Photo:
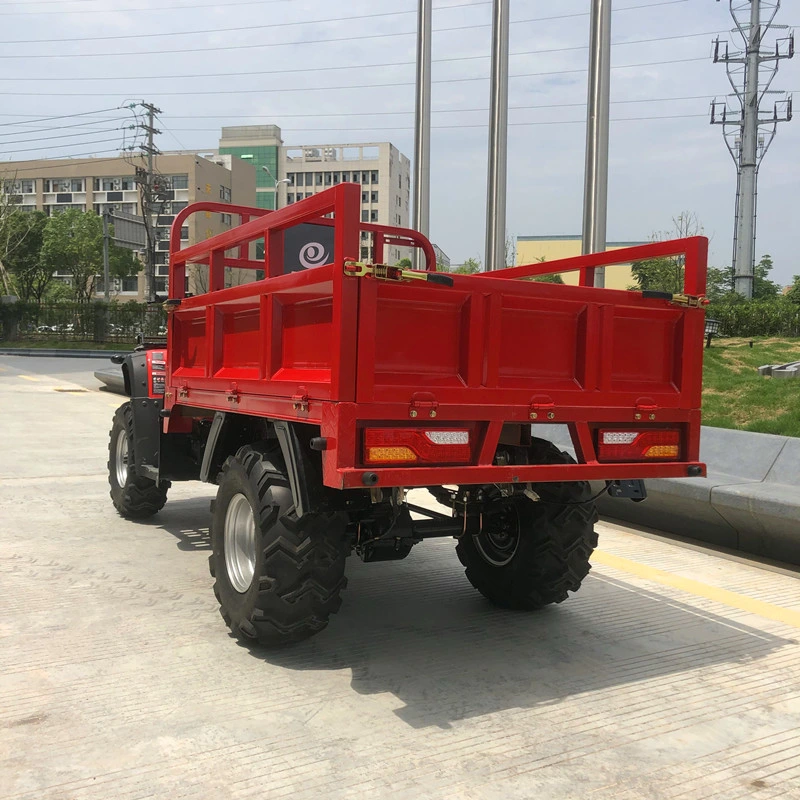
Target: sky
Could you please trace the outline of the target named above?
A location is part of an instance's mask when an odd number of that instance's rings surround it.
[[[160,108],[158,146],[163,150],[209,150],[216,147],[222,125],[277,124],[287,145],[390,141],[412,158],[417,0],[122,0],[0,0],[0,162],[26,158],[109,155],[130,139],[131,114],[118,108],[134,100],[151,101]],[[612,18],[611,113],[607,241],[645,240],[672,227],[672,219],[687,211],[696,215],[710,241],[710,266],[730,265],[736,174],[719,126],[709,125],[709,103],[731,93],[723,64],[713,64],[711,42],[716,36],[736,42],[728,3],[708,0],[614,0]],[[509,236],[580,234],[582,213],[590,0],[511,0],[507,226]],[[434,0],[430,236],[457,264],[470,257],[484,259],[491,19],[491,3],[486,0]],[[800,270],[796,243],[800,186],[800,120],[781,124],[759,172],[757,259],[768,252],[775,262],[772,278],[787,285]],[[800,92],[800,57],[782,62],[772,88]],[[784,1],[775,22],[800,26],[800,9]],[[772,30],[767,43],[788,32]]]

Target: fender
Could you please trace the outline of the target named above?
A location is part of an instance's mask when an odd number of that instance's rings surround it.
[[[141,475],[158,481],[159,469],[160,431],[160,414],[163,408],[163,398],[165,382],[165,350],[137,350],[125,357],[122,366],[126,394],[130,397],[133,416],[135,469]]]
[[[321,460],[310,446],[311,439],[318,434],[318,429],[313,426],[278,420],[270,420],[225,412],[216,411],[205,446],[199,479],[206,482],[214,482],[224,460],[242,445],[261,439],[277,438],[284,461],[298,518],[313,510],[319,510],[327,506],[327,498],[322,482],[322,471]]]

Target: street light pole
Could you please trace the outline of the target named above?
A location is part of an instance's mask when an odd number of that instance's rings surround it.
[[[582,254],[605,252],[606,244],[608,163],[609,122],[610,53],[611,0],[592,0],[590,30],[586,150],[582,245]],[[605,268],[595,268],[594,286],[603,288],[605,284]]]
[[[418,7],[417,31],[416,73],[415,122],[413,202],[413,228],[427,237],[429,233],[430,177],[430,128],[431,106],[431,58],[432,0],[419,0]],[[419,251],[415,249],[414,254],[415,263]]]
[[[492,31],[490,119],[489,124],[489,147],[487,193],[485,267],[487,271],[505,268],[507,156],[508,76],[509,48],[509,0],[494,0]]]

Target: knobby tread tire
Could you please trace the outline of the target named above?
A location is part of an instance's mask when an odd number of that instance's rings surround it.
[[[133,427],[133,413],[130,402],[126,402],[116,410],[110,432],[109,443],[108,479],[111,488],[110,495],[114,506],[120,515],[128,519],[146,519],[160,511],[166,503],[168,490],[171,484],[167,481],[156,482],[148,478],[136,475],[135,466],[135,437]],[[118,437],[123,435],[128,436],[128,473],[125,485],[120,487],[116,477],[116,446]]]
[[[214,506],[211,530],[212,553],[209,559],[209,570],[215,579],[214,590],[224,621],[240,640],[271,646],[299,641],[319,632],[327,626],[329,618],[341,605],[340,593],[346,587],[345,562],[350,549],[345,536],[347,518],[341,513],[308,512],[298,519],[280,448],[276,444],[246,445],[224,463]],[[225,555],[225,520],[228,507],[235,494],[244,494],[253,510],[256,526],[256,555],[255,574],[248,591],[241,593],[234,589],[228,576]]]
[[[532,610],[565,600],[570,592],[576,592],[591,568],[590,558],[598,540],[593,526],[599,517],[593,502],[585,502],[592,496],[588,482],[534,483],[531,488],[541,497],[538,502],[521,495],[497,501],[513,504],[520,524],[520,543],[510,563],[500,567],[489,563],[483,556],[471,535],[467,534],[457,541],[456,551],[469,581],[476,589],[494,604],[504,608]],[[531,463],[574,463],[572,458],[544,440],[534,439],[530,454]]]

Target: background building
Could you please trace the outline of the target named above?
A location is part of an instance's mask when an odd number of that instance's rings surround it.
[[[272,125],[244,126],[223,127],[219,144],[219,155],[232,155],[252,165],[255,170],[256,200],[256,207],[274,210],[279,207],[276,196],[276,189],[280,189],[281,183],[276,188],[276,183],[282,177],[280,165],[282,143],[280,127]]]
[[[525,265],[540,261],[549,262],[581,255],[582,239],[580,235],[566,235],[564,236],[517,236],[515,265]],[[605,288],[625,290],[636,284],[628,263],[606,268],[605,275]],[[640,245],[648,243],[641,241],[630,241],[628,242],[608,242],[606,246],[607,251]],[[579,281],[579,272],[571,272],[561,275],[566,284],[577,285]]]
[[[71,208],[102,214],[107,208],[141,216],[139,191],[134,176],[138,161],[127,155],[114,158],[24,161],[0,163],[0,183],[17,207],[24,211],[41,210],[49,216]],[[246,163],[230,156],[215,156],[213,160],[190,153],[165,153],[155,157],[154,164],[159,189],[157,209],[152,218],[157,235],[156,254],[156,291],[161,294],[167,291],[169,232],[175,215],[190,203],[207,200],[251,206],[255,204],[256,192],[254,171]],[[234,221],[229,214],[206,213],[192,216],[182,231],[182,243],[184,247],[229,229]],[[113,290],[127,299],[143,299],[145,290],[144,275],[142,271],[138,276],[120,282]],[[102,280],[98,285],[98,293],[102,294]],[[65,280],[67,276],[56,273],[56,277]]]
[[[436,256],[436,263],[440,270],[447,271],[451,268],[451,260],[447,255],[437,244],[433,243],[432,245]]]
[[[219,147],[219,153],[232,155],[253,165],[256,171],[257,203],[261,208],[280,208],[343,182],[353,182],[361,185],[361,221],[409,228],[410,182],[410,160],[390,143],[283,145],[280,128],[272,125],[223,127]],[[405,248],[388,247],[384,257],[392,264],[408,253]],[[362,234],[361,259],[373,258],[369,234]]]

